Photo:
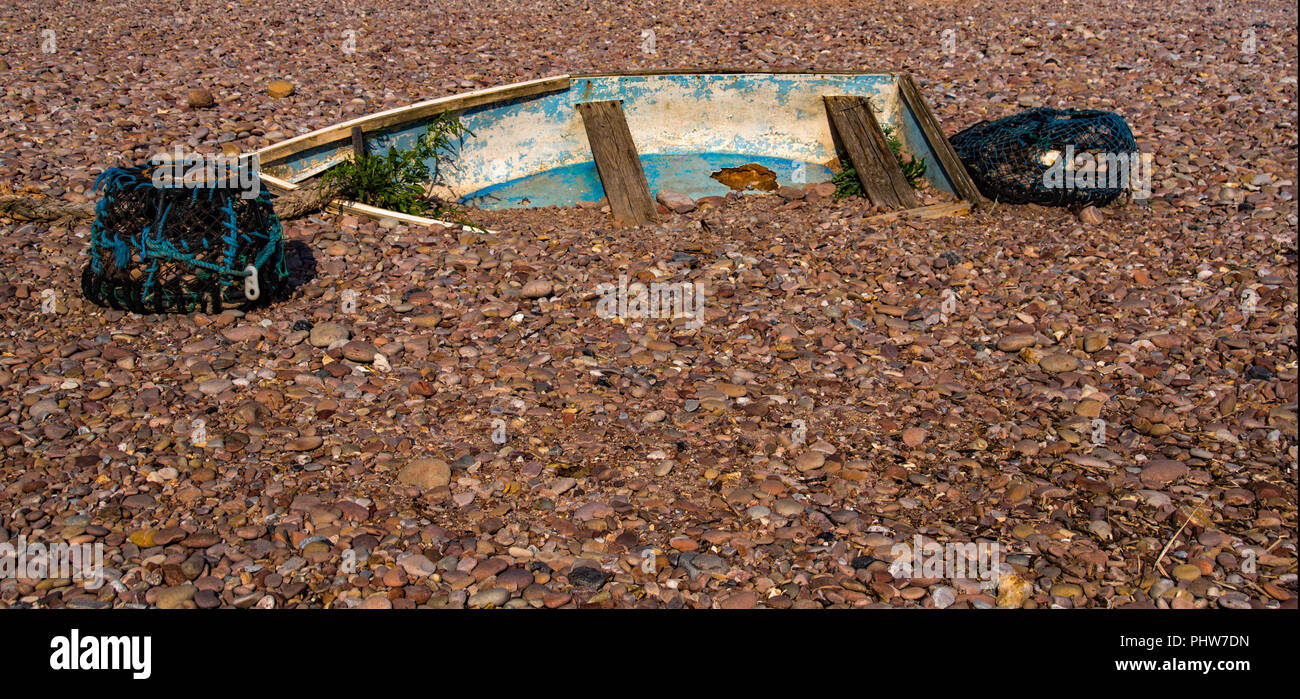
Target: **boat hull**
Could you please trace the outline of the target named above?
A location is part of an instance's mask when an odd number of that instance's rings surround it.
[[[431,172],[443,197],[495,207],[569,205],[601,196],[599,182],[591,186],[591,151],[577,103],[619,100],[642,162],[714,154],[791,164],[788,172],[778,172],[779,185],[823,181],[838,167],[836,146],[822,96],[851,95],[869,98],[882,126],[892,127],[905,152],[933,164],[925,174],[933,187],[957,194],[953,180],[939,161],[933,135],[926,132],[925,115],[906,97],[899,74],[858,72],[810,73],[665,72],[659,73],[562,76],[443,98],[362,118],[268,147],[259,153],[264,177],[272,188],[289,188],[351,155],[351,127],[362,127],[369,152],[411,148],[433,118],[450,111],[473,133],[456,142],[441,164],[442,172]],[[503,187],[531,179],[545,182],[544,196],[499,196]],[[697,195],[717,186],[700,173],[700,187],[691,188],[677,178],[675,188],[651,176],[651,191],[667,186]]]

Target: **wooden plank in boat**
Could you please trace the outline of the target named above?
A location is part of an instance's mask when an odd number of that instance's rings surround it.
[[[337,213],[353,214],[376,220],[391,218],[405,224],[425,226],[439,226],[455,229],[468,229],[463,224],[408,214],[336,199],[329,203],[325,209]],[[278,194],[290,192],[298,189],[302,186],[287,180],[269,175],[263,172],[260,176],[263,184],[267,186],[272,193]],[[495,230],[483,229],[487,234],[495,234]]]
[[[859,96],[823,96],[836,135],[851,161],[866,194],[873,204],[893,209],[915,208],[919,203],[901,168],[889,148],[882,131],[866,99]]]
[[[575,105],[581,116],[596,166],[614,217],[625,224],[636,225],[657,220],[656,210],[641,163],[619,100],[579,103]]]
[[[351,144],[353,153],[357,156],[362,156],[366,154],[366,150],[364,133],[362,127],[358,126],[353,126],[351,130]]]
[[[928,104],[924,99],[910,74],[904,74],[899,77],[899,92],[905,104],[915,116],[932,150],[959,197],[971,203],[972,207],[979,207],[983,201],[977,188],[940,127]]]
[[[378,208],[368,205],[336,199],[329,204],[326,208],[342,213],[355,214],[376,220],[390,218],[400,222],[413,225],[430,226],[438,225],[449,228],[463,228],[461,224]]]
[[[326,159],[312,167],[293,174],[290,181],[295,182],[300,182],[308,180],[325,171],[337,164],[345,160],[351,159],[353,155],[352,151],[348,150],[342,150],[337,152],[332,156]],[[267,171],[262,170],[264,176]]]
[[[902,219],[926,219],[967,214],[973,206],[970,202],[963,200],[957,202],[937,204],[890,212],[871,216],[865,220],[869,223],[880,223]]]

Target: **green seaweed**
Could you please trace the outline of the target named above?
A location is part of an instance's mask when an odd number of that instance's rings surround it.
[[[895,134],[894,129],[891,125],[886,125],[881,128],[887,144],[903,172],[908,183],[915,190],[919,182],[924,176],[927,168],[924,158],[917,159],[913,158],[908,162],[904,162],[901,142]]]
[[[842,199],[854,196],[862,196],[864,193],[856,172],[851,166],[846,166],[833,176],[832,182],[836,185],[834,196],[837,199]]]
[[[465,211],[428,193],[430,173],[427,163],[431,159],[436,163],[446,158],[455,139],[475,135],[457,119],[444,113],[435,118],[410,150],[400,151],[391,146],[385,154],[359,154],[332,167],[323,174],[322,179],[325,188],[333,197],[412,215],[424,215],[464,217]]]

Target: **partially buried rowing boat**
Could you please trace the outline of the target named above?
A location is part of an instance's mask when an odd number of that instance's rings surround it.
[[[872,202],[906,215],[917,204],[881,134],[890,134],[903,153],[927,163],[923,176],[931,186],[954,194],[962,203],[946,209],[953,212],[978,203],[980,197],[913,81],[905,74],[858,72],[650,72],[626,74],[565,75],[452,95],[355,119],[274,144],[259,151],[262,179],[274,192],[288,192],[352,155],[357,135],[370,153],[411,148],[433,119],[451,113],[474,134],[460,139],[431,176],[440,196],[484,209],[574,205],[607,197],[615,217],[633,224],[655,219],[652,193],[668,189],[696,198],[732,191],[714,174],[729,168],[743,176],[745,166],[768,177],[762,188],[829,181],[844,156],[848,156]],[[369,217],[387,217],[411,224],[452,224],[354,203],[334,202],[334,209]]]

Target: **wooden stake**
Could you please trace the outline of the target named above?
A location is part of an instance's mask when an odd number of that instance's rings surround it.
[[[873,204],[893,209],[907,209],[916,207],[919,202],[891,150],[867,100],[858,96],[823,96],[835,134],[849,157],[865,192]]]
[[[636,225],[657,220],[657,213],[640,160],[623,112],[620,101],[578,103],[576,107],[582,118],[594,160],[614,217],[624,224]]]
[[[360,126],[353,126],[351,129],[351,143],[352,149],[355,155],[360,156],[366,155],[365,139],[363,131]]]

